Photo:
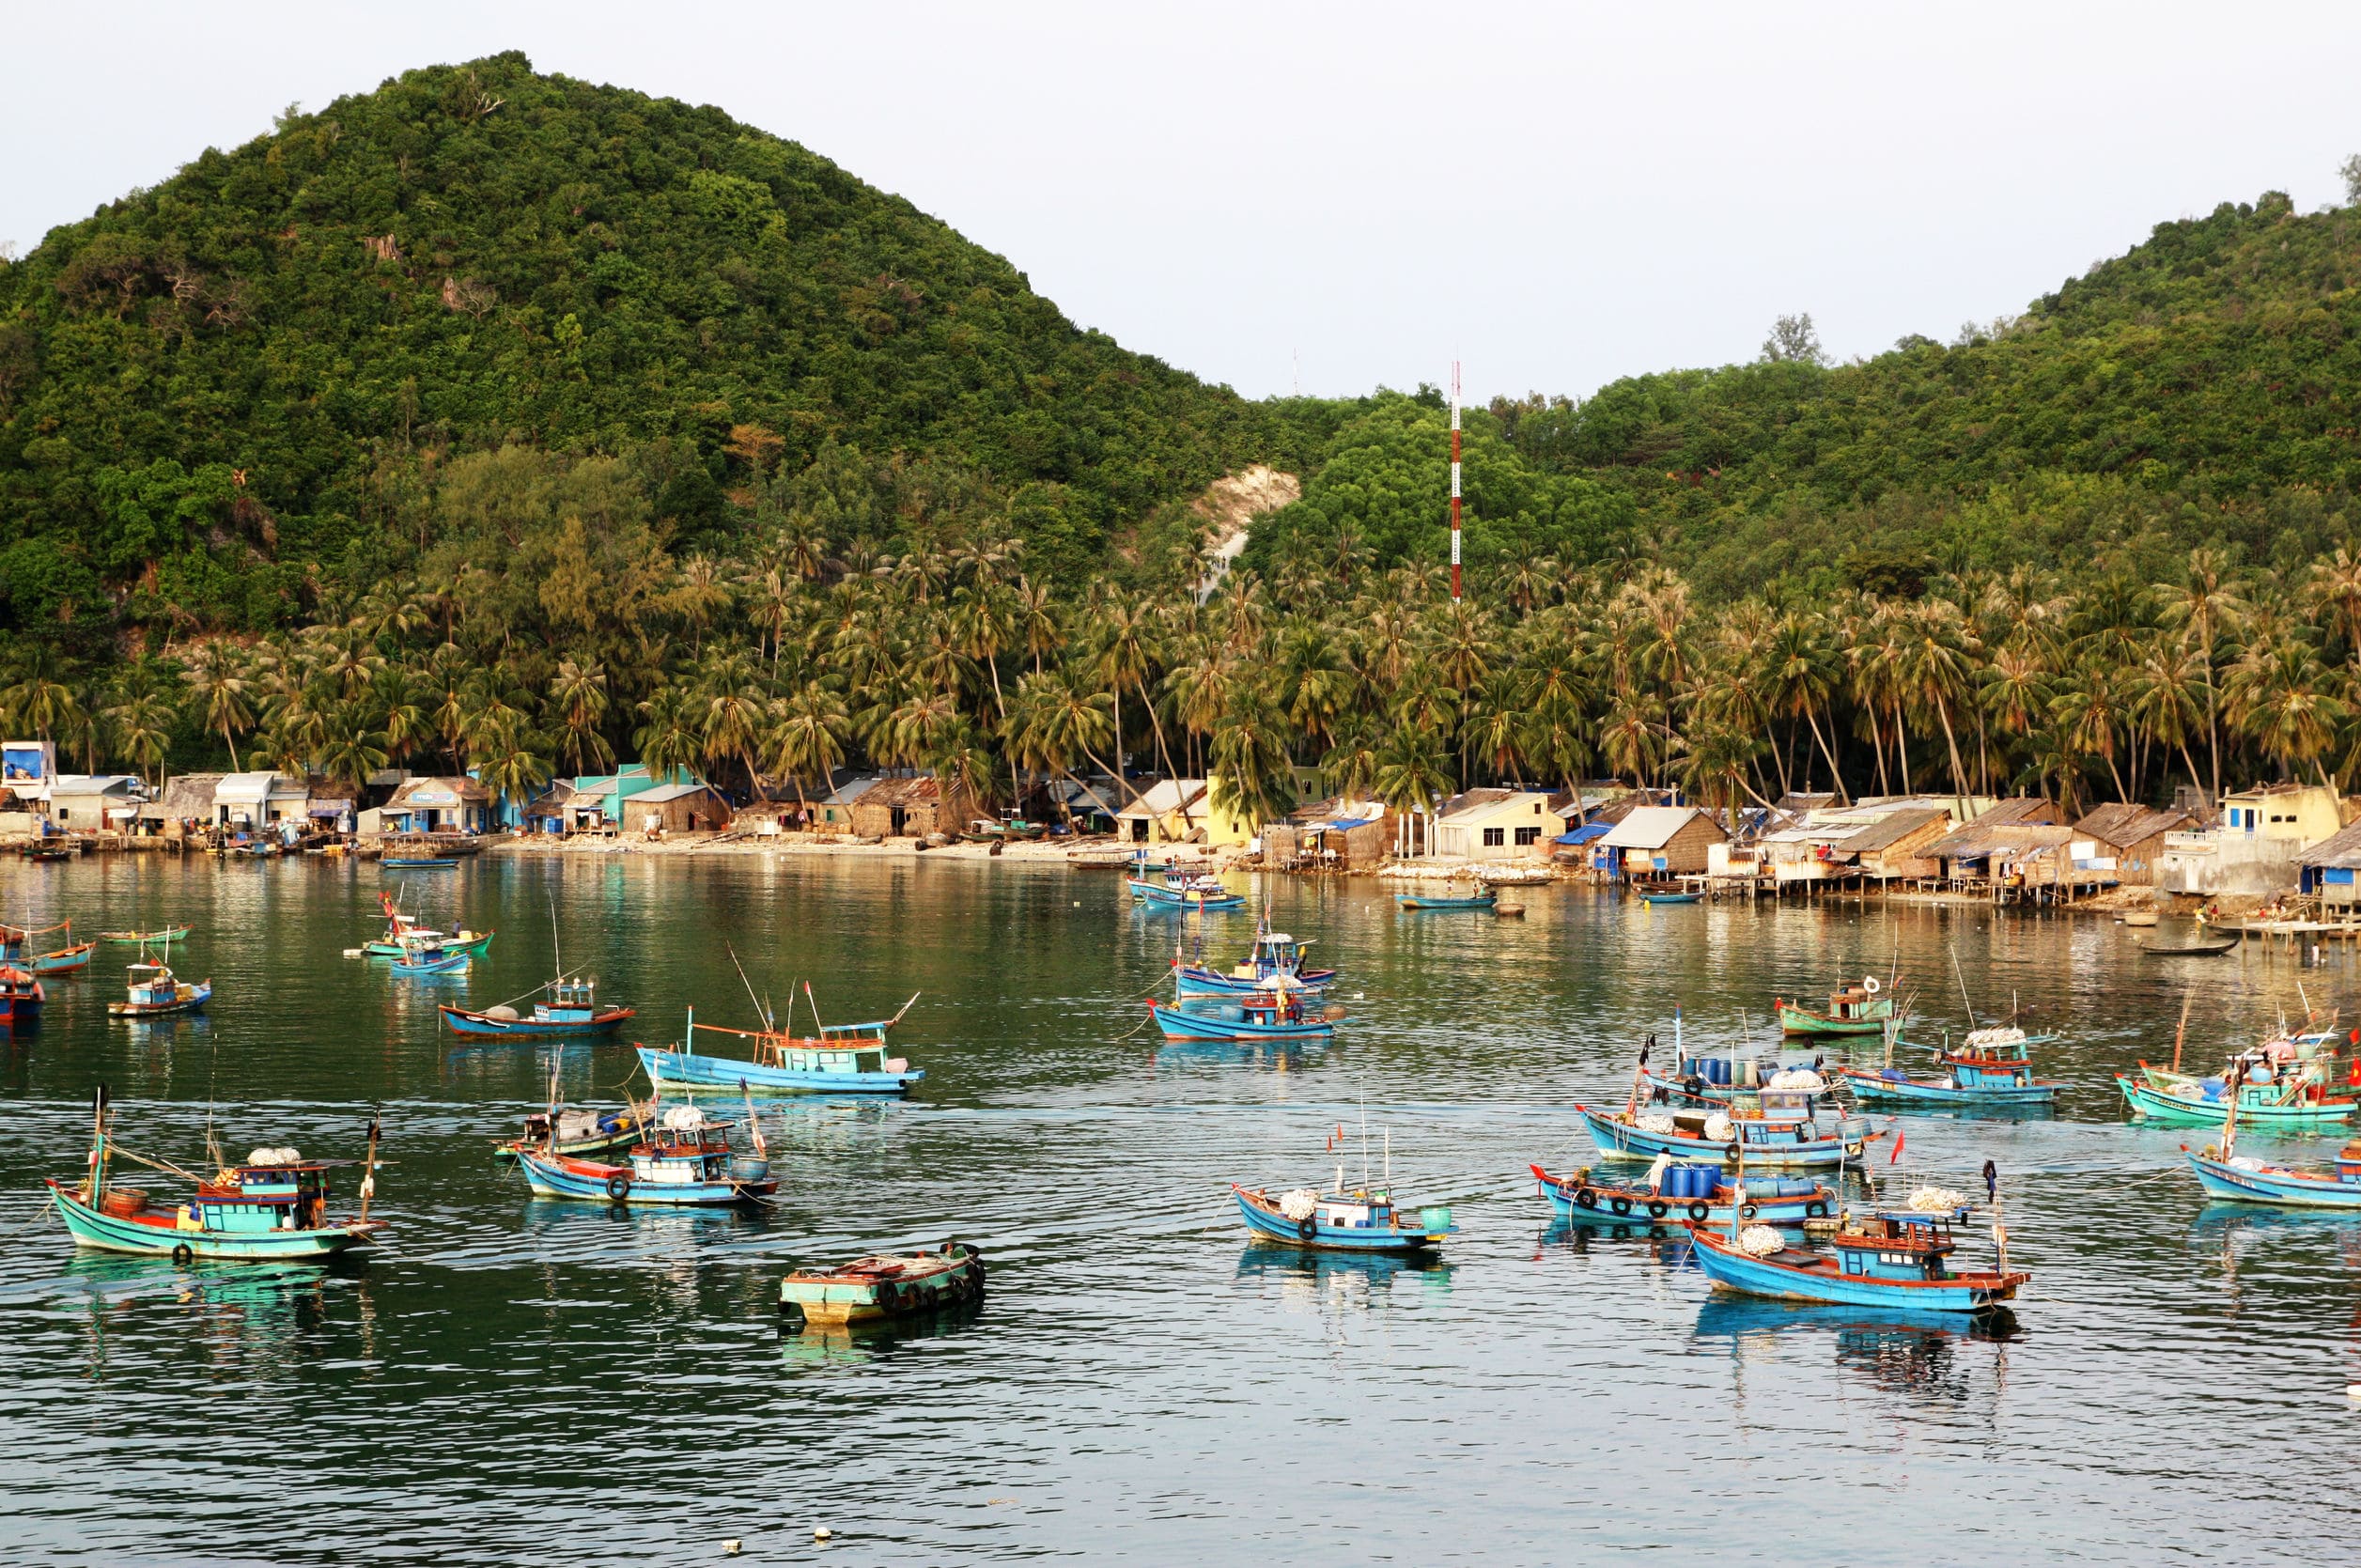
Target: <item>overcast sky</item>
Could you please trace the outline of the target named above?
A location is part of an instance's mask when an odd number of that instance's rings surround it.
[[[2351,85],[2361,6],[844,6],[406,4],[39,8],[13,15],[0,67],[0,237],[28,250],[50,226],[168,175],[205,147],[243,143],[290,101],[317,109],[408,68],[521,48],[540,69],[703,102],[809,147],[1008,256],[1076,320],[1242,393],[1349,393],[1445,379],[1457,357],[1472,397],[1532,389],[1582,395],[1620,374],[1752,358],[1776,315],[1808,310],[1840,358],[2012,311],[2163,222],[2281,188],[2306,211],[2343,196],[2337,166],[2361,145],[2361,98]]]

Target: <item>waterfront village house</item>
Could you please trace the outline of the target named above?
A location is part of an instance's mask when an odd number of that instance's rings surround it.
[[[1266,826],[1226,810],[1214,803],[1221,777],[1218,769],[1208,776],[1205,803],[1205,842],[1211,846],[1249,846],[1260,836]],[[1291,798],[1295,802],[1314,800],[1320,789],[1320,776],[1317,768],[1290,765]],[[1293,814],[1284,810],[1275,821],[1284,821]]]
[[[1562,820],[1551,808],[1551,796],[1539,791],[1483,788],[1469,790],[1445,803],[1434,825],[1434,847],[1437,857],[1475,861],[1546,860],[1553,847],[1551,842],[1562,830]]]
[[[1865,877],[1890,880],[1934,878],[1940,875],[1940,862],[1929,853],[1934,845],[1951,831],[1955,821],[1949,810],[1940,806],[1918,805],[1894,811],[1830,846],[1832,855],[1847,860]]]
[[[1639,877],[1701,875],[1708,870],[1711,846],[1728,840],[1725,831],[1713,816],[1694,806],[1646,806],[1635,808],[1597,841],[1599,848],[1614,857],[1612,866],[1621,876]]]
[[[1185,843],[1204,832],[1209,810],[1205,780],[1183,779],[1158,781],[1115,814],[1118,837],[1129,842],[1153,845]]]
[[[481,833],[489,830],[494,798],[489,788],[474,779],[462,776],[412,778],[399,786],[379,815],[385,831],[395,833]]]
[[[2109,870],[2120,885],[2153,886],[2162,862],[2167,835],[2194,826],[2190,814],[2179,809],[2158,809],[2134,804],[2114,803],[2099,806],[2073,825],[2078,863],[2088,861],[2086,869]],[[2084,844],[2090,847],[2088,855],[2081,851]]]
[[[2203,895],[2272,893],[2291,889],[2298,883],[2301,852],[2336,835],[2344,826],[2339,797],[2328,786],[2289,783],[2231,793],[2223,798],[2220,826],[2201,831],[2167,832],[2156,884],[2169,892]]]
[[[216,822],[216,791],[225,775],[208,773],[188,773],[167,778],[160,800],[144,810],[141,817],[160,824],[159,831],[164,837],[180,837],[193,829],[200,829]]]
[[[227,830],[252,831],[263,828],[269,821],[268,805],[272,786],[278,777],[275,771],[247,771],[221,776],[213,795],[212,825]]]
[[[1281,820],[1265,825],[1261,835],[1265,863],[1285,866],[1303,865],[1340,867],[1374,863],[1385,858],[1393,830],[1382,802],[1340,798],[1303,805]]]
[[[815,831],[852,831],[852,811],[862,795],[882,781],[875,776],[862,776],[849,779],[838,784],[814,804],[813,818]]]
[[[936,833],[955,836],[966,830],[975,815],[965,792],[955,787],[946,793],[940,782],[930,774],[913,777],[882,779],[862,794],[852,806],[852,831],[862,837],[925,837]]]
[[[574,806],[579,793],[573,781],[558,778],[526,805],[523,815],[525,831],[539,835],[566,835],[576,831]]]
[[[702,784],[676,784],[643,791],[632,797],[627,806],[629,829],[645,833],[655,831],[669,834],[721,831],[732,822],[732,810],[725,799],[709,785]]]
[[[634,762],[621,766],[613,774],[578,776],[573,782],[574,793],[569,806],[576,831],[600,831],[620,830],[629,815],[628,802],[638,794],[668,784],[700,784],[704,782],[688,768],[676,768],[668,778],[654,776],[645,763]]]
[[[1943,836],[1927,852],[1942,863],[1944,877],[1964,887],[1988,886],[1994,889],[2068,884],[2073,830],[2054,823],[1979,820]]]
[[[2348,911],[2361,903],[2361,883],[2356,883],[2356,874],[2361,874],[2361,824],[2354,824],[2299,853],[2300,892],[2317,896],[2323,907]]]
[[[329,780],[320,776],[311,776],[305,781],[307,797],[305,814],[313,825],[324,831],[342,833],[352,832],[357,816],[361,787],[346,782]]]
[[[71,832],[91,833],[107,831],[129,831],[148,791],[136,775],[58,774],[49,783],[48,815],[53,825]]]

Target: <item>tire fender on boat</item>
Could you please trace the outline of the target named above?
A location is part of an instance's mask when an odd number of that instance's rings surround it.
[[[1750,1202],[1741,1206],[1740,1218],[1750,1220],[1758,1218],[1759,1208],[1756,1203]]]
[[[1827,1213],[1827,1206],[1825,1201],[1815,1199],[1809,1202],[1806,1206],[1807,1218],[1817,1219],[1825,1218]]]
[[[1318,1229],[1316,1219],[1307,1218],[1297,1222],[1297,1232],[1301,1241],[1310,1242],[1317,1238]]]
[[[609,1177],[605,1185],[606,1193],[612,1201],[618,1203],[626,1201],[631,1187],[631,1177],[627,1173],[618,1172]]]
[[[1701,1200],[1690,1203],[1687,1212],[1691,1220],[1703,1221],[1708,1218],[1710,1211],[1708,1203]]]
[[[1646,1206],[1648,1215],[1653,1219],[1661,1219],[1669,1212],[1670,1204],[1661,1200],[1651,1200]]]
[[[170,1257],[175,1264],[183,1265],[191,1263],[194,1256],[193,1248],[186,1242],[178,1243],[172,1248]]]
[[[1597,1209],[1598,1200],[1595,1191],[1586,1187],[1577,1189],[1573,1196],[1573,1200],[1576,1204],[1586,1209]]]
[[[1610,1200],[1610,1208],[1617,1215],[1626,1215],[1630,1213],[1632,1204],[1627,1198],[1618,1196]]]

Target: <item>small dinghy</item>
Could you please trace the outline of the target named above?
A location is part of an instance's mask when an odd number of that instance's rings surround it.
[[[185,924],[152,930],[111,930],[99,933],[100,940],[119,943],[160,944],[184,939],[190,935],[191,928]]]
[[[837,1266],[795,1270],[781,1281],[779,1305],[784,1328],[808,1324],[829,1327],[856,1325],[980,1300],[985,1289],[986,1265],[975,1248],[949,1241],[939,1251],[869,1255]]]
[[[1405,910],[1430,911],[1492,909],[1498,904],[1497,894],[1488,889],[1473,895],[1428,895],[1397,893],[1394,896],[1399,908]]]
[[[2147,942],[2136,943],[2137,948],[2144,955],[2165,957],[2188,956],[2218,956],[2229,953],[2238,947],[2242,938],[2235,935],[2227,938],[2208,939],[2175,945],[2164,945]]]

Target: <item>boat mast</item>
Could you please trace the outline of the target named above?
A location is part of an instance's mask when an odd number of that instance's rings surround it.
[[[361,1201],[360,1219],[364,1221],[367,1220],[369,1204],[375,1190],[374,1177],[381,1130],[379,1117],[373,1116],[369,1129],[364,1176],[358,1189]]]

